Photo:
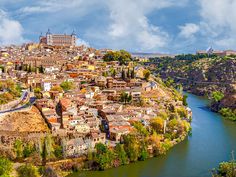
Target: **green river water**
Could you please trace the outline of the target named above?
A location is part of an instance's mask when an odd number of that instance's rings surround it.
[[[231,152],[233,149],[236,153],[236,123],[224,119],[219,115],[208,110],[206,106],[208,102],[204,99],[188,93],[188,103],[193,112],[192,131],[192,136],[188,137],[186,140],[175,146],[165,155],[154,158],[141,162],[134,163],[129,165],[111,169],[105,171],[87,172],[79,172],[68,176],[70,177],[211,177],[211,168],[217,167],[219,162],[223,161],[227,161],[231,159]]]

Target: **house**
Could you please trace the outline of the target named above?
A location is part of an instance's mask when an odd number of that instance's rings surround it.
[[[51,82],[49,81],[42,81],[41,83],[41,87],[43,90],[44,91],[50,91],[52,86]]]
[[[67,111],[73,114],[77,115],[77,110],[76,106],[71,100],[66,98],[61,98],[63,99],[60,99],[59,103],[61,107],[61,112],[63,112]]]
[[[75,131],[79,133],[83,133],[86,134],[90,132],[90,126],[88,124],[84,123],[79,123],[81,124],[77,124],[73,127],[75,127]]]
[[[87,149],[87,147],[83,139],[81,138],[74,138],[76,139],[67,140],[64,144],[65,153],[67,157],[74,157],[79,156],[86,153]]]
[[[92,132],[90,137],[91,141],[91,148],[94,148],[97,143],[100,143],[105,144],[106,140],[106,138],[104,137],[106,137],[105,133],[97,132]]]
[[[126,134],[130,133],[130,129],[125,127],[124,128],[122,127],[112,127],[114,128],[110,128],[110,140],[117,141],[115,142],[119,142],[121,141],[121,137],[122,135],[126,135]]]
[[[142,86],[144,91],[149,91],[156,90],[158,87],[156,82],[152,81],[147,83],[146,83]]]

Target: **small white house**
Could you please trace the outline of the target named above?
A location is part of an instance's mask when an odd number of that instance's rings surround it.
[[[50,90],[52,86],[51,82],[42,82],[42,87],[43,91],[50,91]]]

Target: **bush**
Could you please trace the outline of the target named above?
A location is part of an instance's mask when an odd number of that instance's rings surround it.
[[[153,119],[150,121],[150,126],[151,126],[154,131],[155,129],[155,132],[159,133],[163,133],[164,127],[164,120],[162,118],[158,117]]]
[[[73,82],[69,81],[65,81],[60,84],[61,87],[64,91],[68,91],[74,88],[75,87]]]
[[[234,112],[232,109],[228,108],[222,108],[219,112],[222,116],[230,120],[236,121],[236,109]]]
[[[176,110],[178,114],[181,118],[187,118],[188,117],[188,113],[187,110],[182,107],[181,108],[177,108]]]
[[[63,150],[62,146],[56,146],[54,149],[54,153],[55,157],[60,158],[58,159],[63,158]]]
[[[9,160],[5,158],[1,158],[0,156],[0,176],[8,176],[12,170],[12,166],[13,166],[10,160]]]
[[[216,172],[216,176],[215,174],[214,177],[235,177],[236,173],[236,163],[234,162],[224,162],[220,163],[220,164]]]
[[[212,91],[211,97],[212,95],[213,102],[219,102],[224,96],[224,94],[218,91],[214,91],[213,93]]]
[[[18,177],[40,177],[40,175],[36,167],[31,164],[26,164],[21,166],[17,169],[18,175]]]

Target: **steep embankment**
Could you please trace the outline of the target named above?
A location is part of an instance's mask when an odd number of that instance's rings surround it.
[[[28,133],[33,132],[44,132],[48,131],[48,128],[45,122],[39,112],[35,107],[32,107],[32,109],[28,111],[14,112],[3,115],[0,118],[0,131],[13,132],[24,133],[24,132]]]
[[[164,79],[171,78],[177,83],[181,83],[184,89],[197,95],[203,96],[207,96],[213,100],[212,93],[215,92],[223,93],[223,97],[219,99],[216,99],[213,101],[211,106],[213,111],[219,111],[224,108],[229,108],[236,121],[236,59],[233,57],[223,57],[225,58],[217,57],[213,58],[190,59],[172,58],[163,58],[153,59],[152,64],[154,63],[157,67],[155,70],[156,73],[160,75],[160,77]]]

